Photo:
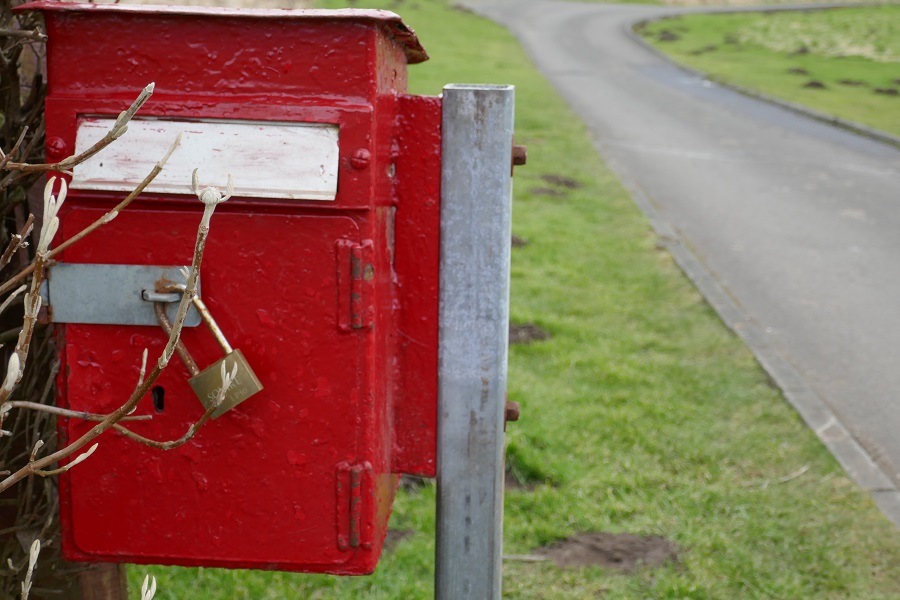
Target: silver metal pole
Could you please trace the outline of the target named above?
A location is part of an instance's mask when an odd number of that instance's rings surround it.
[[[500,600],[501,594],[504,456],[503,435],[507,373],[511,220],[511,171],[514,105],[514,87],[505,85],[447,85],[443,92],[440,293],[440,321],[437,474],[437,516],[435,594],[437,600]]]

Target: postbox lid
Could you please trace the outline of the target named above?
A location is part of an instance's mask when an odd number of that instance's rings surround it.
[[[342,20],[375,24],[381,24],[387,27],[391,34],[404,49],[409,64],[416,64],[429,59],[428,55],[416,36],[415,31],[404,23],[399,15],[390,11],[370,9],[262,9],[188,6],[104,4],[73,2],[58,0],[39,0],[18,6],[15,10],[35,10],[47,12],[80,12],[127,13],[141,15],[166,14],[177,15],[191,15],[211,17],[238,17],[274,19],[321,20]]]

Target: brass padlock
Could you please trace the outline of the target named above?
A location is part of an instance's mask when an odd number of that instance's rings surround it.
[[[229,410],[262,390],[263,386],[251,368],[240,350],[233,349],[219,328],[205,304],[200,298],[195,296],[192,300],[194,306],[226,355],[207,368],[201,371],[180,338],[176,345],[176,350],[191,375],[189,384],[207,411],[217,399],[222,385],[221,366],[225,360],[226,372],[230,372],[237,364],[237,374],[229,387],[221,404],[211,415],[214,420]],[[172,326],[166,314],[166,303],[154,302],[154,309],[160,324],[167,334],[171,334]]]

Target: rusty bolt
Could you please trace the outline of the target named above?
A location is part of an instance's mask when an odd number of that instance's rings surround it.
[[[61,158],[67,154],[67,146],[64,140],[61,137],[55,136],[49,138],[46,143],[46,150],[48,157],[57,158]]]
[[[507,399],[505,406],[505,421],[518,421],[520,416],[520,405],[518,402],[508,401]]]
[[[527,146],[523,145],[514,144],[512,152],[512,162],[513,166],[521,166],[526,164],[527,160]]]
[[[361,148],[354,152],[350,159],[350,163],[353,168],[359,170],[367,169],[371,159],[371,154],[367,149]]]

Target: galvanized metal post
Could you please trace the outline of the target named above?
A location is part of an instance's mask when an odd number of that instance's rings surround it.
[[[511,221],[511,167],[515,87],[504,85],[447,85],[443,90],[440,294],[440,321],[437,474],[436,600],[498,600],[501,595],[503,487],[504,472],[503,439],[507,371]]]

